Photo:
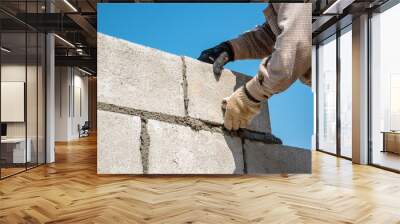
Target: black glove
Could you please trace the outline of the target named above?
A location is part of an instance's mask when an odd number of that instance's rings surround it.
[[[199,60],[208,63],[213,64],[213,68],[214,74],[219,76],[223,70],[223,66],[227,63],[234,60],[234,56],[232,48],[229,42],[224,42],[212,48],[203,51],[198,59]]]

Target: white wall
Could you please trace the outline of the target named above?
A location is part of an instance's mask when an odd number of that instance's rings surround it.
[[[4,108],[4,110],[1,110],[1,122],[24,122],[25,118],[24,117],[25,89],[25,82],[7,82],[1,81],[1,108]]]
[[[68,96],[69,90],[69,86],[71,82],[70,79],[69,68],[65,67],[56,67],[55,70],[55,141],[67,141],[69,138],[69,122],[68,124],[69,118],[69,94]]]
[[[55,110],[56,128],[55,141],[67,141],[79,138],[78,124],[82,126],[88,119],[88,78],[76,68],[68,67],[56,67],[56,77]],[[79,108],[80,104],[82,108]]]
[[[1,82],[15,82],[13,81],[21,82],[26,82],[25,77],[27,72],[28,79],[30,87],[36,86],[36,81],[31,76],[36,76],[36,66],[28,66],[17,64],[5,64],[1,66]],[[28,133],[28,137],[30,137],[29,135],[34,132],[36,136],[36,121],[37,117],[36,113],[31,112],[36,110],[37,105],[36,98],[36,88],[31,88],[27,88],[27,105]],[[7,137],[25,137],[25,130],[26,122],[7,122]],[[6,110],[8,108],[2,108],[2,110]]]
[[[1,81],[14,81],[25,82],[26,68],[24,63],[24,65],[14,64],[5,64],[1,66]],[[25,130],[26,126],[25,122],[7,122],[7,137],[11,137],[11,138],[15,137],[19,138],[20,137],[25,137]],[[1,110],[6,110],[6,108],[1,108]]]
[[[12,81],[25,82],[26,68],[24,63],[24,65],[14,64],[5,64],[1,66],[1,81],[5,82],[10,81]],[[7,124],[7,136],[10,137],[25,137],[25,123],[23,122],[10,122],[8,123]],[[6,108],[1,108],[2,110],[6,110]],[[28,70],[30,70],[29,67]]]
[[[32,159],[31,161],[36,162],[37,157],[39,159],[38,163],[43,163],[45,158],[44,154],[45,142],[44,136],[45,134],[44,125],[45,127],[44,108],[45,93],[43,75],[41,66],[32,65],[24,66],[26,64],[10,63],[1,65],[1,82],[24,82],[26,85],[26,106],[22,106],[20,113],[26,113],[27,117],[26,122],[24,119],[20,122],[5,122],[7,125],[7,137],[12,138],[24,138],[25,134],[29,140],[30,144]],[[3,106],[1,109],[3,113],[8,110],[13,110],[12,108],[8,108]],[[7,98],[8,95],[2,95],[2,98]],[[17,113],[17,111],[7,111],[13,113]]]

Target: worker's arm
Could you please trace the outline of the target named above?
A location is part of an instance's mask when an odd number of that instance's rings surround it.
[[[287,89],[300,75],[307,74],[311,66],[311,4],[283,3],[273,5],[276,13],[276,25],[280,30],[279,34],[276,38],[275,46],[270,56],[262,60],[258,74],[242,88],[240,88],[228,98],[224,103],[226,109],[225,116],[225,127],[230,130],[231,129],[235,130],[242,126],[247,125],[256,114],[254,111],[259,109],[258,105],[268,99],[274,94],[281,92]]]
[[[284,3],[273,5],[275,9],[277,17],[277,25],[281,31],[276,40],[274,50],[269,57],[263,59],[260,65],[258,74],[249,82],[246,85],[249,92],[254,98],[260,101],[264,101],[274,94],[284,91],[301,76],[307,73],[311,66],[311,4],[307,3]]]
[[[251,59],[260,59],[264,58],[268,56],[272,53],[275,42],[275,36],[267,22],[262,25],[257,26],[252,30],[242,34],[237,38],[229,41],[232,47],[232,50],[234,54],[234,60]]]
[[[272,51],[274,44],[275,40],[275,36],[271,30],[270,26],[266,23],[262,24],[264,25],[258,26],[252,30],[244,33],[237,38],[232,40],[223,42],[218,45],[211,48],[203,51],[198,59],[199,60],[208,63],[213,64],[214,73],[219,76],[222,71],[225,64],[231,61],[245,59],[260,59],[265,57],[269,55]]]

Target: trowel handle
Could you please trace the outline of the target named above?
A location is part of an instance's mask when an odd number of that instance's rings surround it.
[[[213,71],[216,76],[220,76],[224,67],[223,67],[229,60],[229,56],[227,52],[222,52],[215,60],[213,64]]]

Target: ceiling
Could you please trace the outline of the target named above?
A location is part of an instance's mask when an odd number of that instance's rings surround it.
[[[353,17],[356,17],[363,13],[370,11],[372,11],[377,8],[389,1],[390,0],[312,0],[313,4],[313,18],[312,25],[313,39],[313,43],[315,44],[324,39],[330,36],[336,32],[336,31],[341,29],[352,23]]]
[[[29,58],[33,57],[38,49],[35,44],[30,42],[38,42],[35,40],[30,40],[38,34],[36,33],[53,32],[56,34],[55,43],[56,65],[69,66],[78,66],[95,74],[96,72],[96,45],[97,21],[96,8],[97,0],[48,0],[47,6],[45,0],[0,0],[0,24],[2,32],[2,46],[13,51],[6,54],[2,53],[3,59],[14,60],[24,58],[24,54]]]

